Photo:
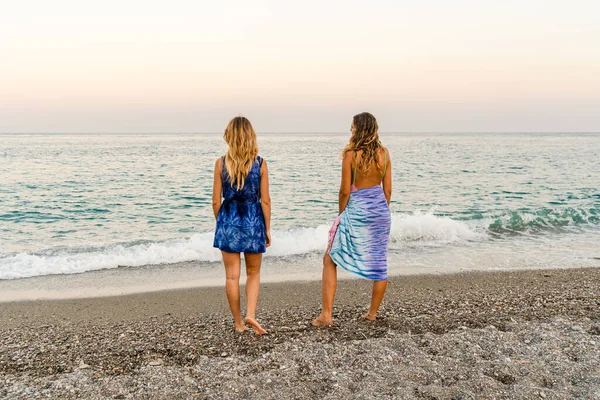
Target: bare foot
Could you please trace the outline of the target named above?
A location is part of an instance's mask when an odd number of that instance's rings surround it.
[[[333,325],[332,318],[327,318],[322,315],[319,315],[317,318],[312,321],[312,325],[316,327],[331,326]]]
[[[368,313],[364,314],[363,313],[362,318],[363,318],[370,321],[375,321],[376,319],[376,315]]]
[[[236,324],[235,331],[237,333],[242,333],[249,330],[249,329],[246,325],[242,324],[241,326],[237,326]]]
[[[263,335],[267,334],[267,331],[253,318],[246,316],[245,321],[247,323],[251,326],[255,333],[259,335]]]

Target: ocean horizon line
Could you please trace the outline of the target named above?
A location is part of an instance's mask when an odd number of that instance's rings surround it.
[[[534,135],[553,135],[566,134],[595,135],[600,134],[600,131],[380,131],[381,135],[466,135],[525,135],[529,134]],[[162,135],[220,135],[223,133],[214,131],[198,132],[96,132],[0,132],[0,135],[10,136],[43,135],[69,136],[84,135]],[[349,133],[345,131],[284,131],[280,132],[274,131],[261,131],[257,134],[264,135],[343,135]]]

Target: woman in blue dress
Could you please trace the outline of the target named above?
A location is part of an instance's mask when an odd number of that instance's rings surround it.
[[[214,246],[221,250],[226,273],[226,294],[235,323],[235,331],[240,332],[248,330],[246,323],[250,325],[257,334],[267,334],[266,330],[261,327],[256,318],[256,311],[259,292],[262,255],[271,244],[270,227],[271,208],[270,203],[267,162],[259,156],[255,132],[249,120],[243,117],[236,117],[229,122],[224,134],[224,139],[228,146],[227,153],[215,162],[212,202],[216,223]],[[246,291],[247,309],[245,319],[241,316],[239,283],[241,263],[240,253],[244,253],[246,269]]]

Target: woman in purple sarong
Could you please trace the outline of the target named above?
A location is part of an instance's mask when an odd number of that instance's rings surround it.
[[[332,312],[337,280],[337,265],[356,276],[373,281],[370,309],[362,317],[368,320],[375,320],[387,286],[387,251],[391,222],[389,206],[392,189],[391,162],[388,151],[381,143],[378,134],[378,126],[375,117],[369,113],[362,113],[354,116],[351,128],[352,135],[343,152],[342,175],[339,196],[339,215],[331,228],[329,245],[323,260],[322,293],[322,310],[320,315],[311,323],[315,326],[332,326]]]

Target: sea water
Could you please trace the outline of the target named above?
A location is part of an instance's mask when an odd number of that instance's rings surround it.
[[[227,150],[221,134],[76,134],[14,135],[4,134],[0,136],[0,280],[4,280],[135,267],[140,274],[173,269],[173,265],[192,265],[197,281],[219,266],[220,252],[213,247],[214,218],[211,203],[214,163]],[[382,143],[388,147],[393,165],[392,226],[389,248],[389,273],[418,272],[600,266],[600,134],[565,133],[547,134],[530,133],[514,134],[473,133],[467,134],[389,134],[381,134]],[[338,211],[337,201],[341,169],[341,152],[350,134],[328,133],[298,134],[258,134],[260,153],[268,163],[272,209],[272,244],[265,256],[263,275],[293,280],[297,273],[320,271],[320,256],[326,247],[328,229]]]

